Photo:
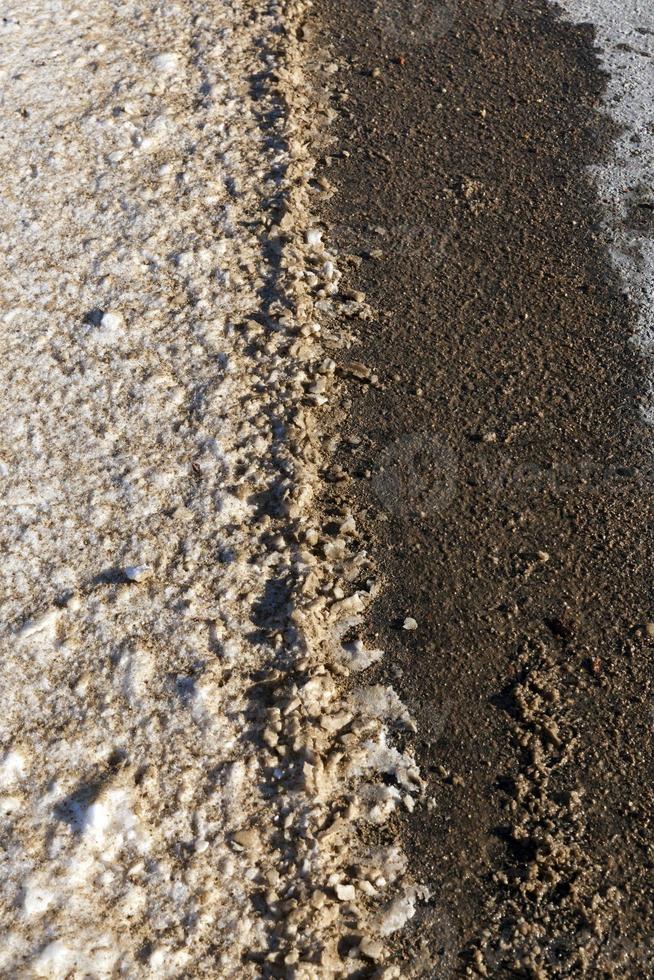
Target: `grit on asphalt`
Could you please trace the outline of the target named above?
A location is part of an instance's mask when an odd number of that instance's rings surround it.
[[[384,582],[369,625],[369,642],[388,651],[376,677],[393,684],[418,723],[417,757],[426,783],[424,802],[401,828],[406,853],[431,896],[395,941],[404,977],[641,977],[654,975],[654,861],[652,763],[654,637],[651,388],[652,230],[652,5],[570,0],[564,11],[542,0],[471,0],[406,4],[390,0],[327,0],[321,7],[316,47],[327,47],[341,67],[334,99],[338,148],[322,164],[338,192],[322,211],[329,239],[338,250],[344,288],[364,291],[373,316],[357,326],[351,356],[380,381],[370,385],[362,369],[348,384],[336,487],[324,500],[353,508]]]

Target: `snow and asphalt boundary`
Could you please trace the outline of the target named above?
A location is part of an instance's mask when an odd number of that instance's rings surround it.
[[[578,24],[589,23],[594,27],[600,63],[607,74],[607,87],[603,102],[604,111],[617,128],[612,154],[599,165],[592,168],[591,175],[605,211],[605,227],[613,261],[629,298],[639,310],[639,329],[633,340],[636,346],[650,357],[654,349],[654,132],[651,115],[654,98],[654,11],[650,5],[639,0],[562,0],[558,5],[568,20]],[[654,419],[651,388],[645,414],[651,423]]]

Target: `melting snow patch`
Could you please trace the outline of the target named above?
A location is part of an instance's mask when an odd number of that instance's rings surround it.
[[[394,692],[384,686],[351,693],[346,676],[379,660],[382,652],[340,642],[365,614],[373,592],[356,588],[368,563],[349,516],[329,541],[310,531],[323,520],[313,502],[322,467],[316,405],[326,404],[336,365],[321,348],[315,288],[334,294],[340,273],[310,213],[315,120],[324,118],[303,80],[293,5],[281,7],[261,1],[203,5],[186,1],[85,4],[74,21],[49,0],[5,0],[13,43],[0,47],[0,74],[8,84],[2,115],[0,244],[11,257],[0,303],[10,342],[0,362],[0,398],[9,447],[2,488],[10,502],[0,523],[2,622],[16,624],[15,641],[1,660],[0,804],[10,843],[0,881],[0,899],[9,916],[0,962],[7,977],[215,976],[255,980],[261,968],[250,954],[269,950],[272,930],[286,964],[317,962],[324,977],[344,975],[336,885],[374,941],[375,911],[401,886],[384,856],[359,886],[351,870],[366,849],[357,829],[366,819],[382,822],[421,788],[413,760],[386,743],[385,723],[410,722]],[[280,252],[269,249],[271,229],[259,222],[274,186],[282,198]],[[252,910],[264,879],[271,911]],[[148,559],[157,567],[157,587],[135,587],[152,573]],[[247,847],[232,835],[256,829]],[[30,609],[49,609],[20,627]],[[153,938],[148,962],[142,956],[145,936]],[[297,908],[278,916],[289,894]],[[289,849],[281,855],[276,843],[284,832]],[[349,973],[366,967],[348,956]]]
[[[651,222],[643,219],[654,207],[654,129],[651,118],[654,101],[654,8],[650,2],[639,0],[560,0],[570,20],[580,23],[591,23],[596,29],[600,60],[609,77],[603,108],[619,127],[619,134],[609,158],[592,170],[605,211],[605,222],[610,233],[611,253],[626,290],[640,310],[640,329],[637,341],[650,355],[654,347],[654,238]],[[654,382],[647,412],[650,422],[654,422]]]
[[[345,661],[350,669],[355,672],[360,672],[365,670],[370,666],[383,658],[384,652],[379,649],[367,649],[361,640],[357,640],[351,643],[343,645],[341,656]]]
[[[408,711],[392,687],[380,685],[357,688],[353,693],[353,699],[359,710],[364,717],[369,717],[392,722],[402,722],[405,726],[415,730],[415,725]]]

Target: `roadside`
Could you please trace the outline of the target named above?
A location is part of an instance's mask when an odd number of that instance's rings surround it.
[[[318,46],[327,45],[341,69],[337,77],[338,151],[323,166],[337,193],[322,213],[348,289],[365,291],[373,318],[348,321],[355,343],[340,359],[348,387],[332,504],[352,506],[385,582],[366,638],[387,651],[377,678],[392,683],[417,720],[416,749],[427,792],[412,817],[396,825],[417,875],[433,893],[396,942],[397,956],[411,976],[444,978],[473,972],[491,976],[645,976],[652,968],[651,726],[654,617],[650,581],[652,506],[651,437],[640,412],[647,388],[644,357],[630,344],[637,320],[609,259],[601,211],[586,169],[605,155],[615,134],[598,110],[606,82],[597,62],[591,28],[570,26],[539,0],[486,3],[469,0],[438,6],[329,0],[321,7]],[[381,383],[371,383],[364,370],[347,367],[352,360],[367,366]],[[410,616],[418,629],[402,628]]]

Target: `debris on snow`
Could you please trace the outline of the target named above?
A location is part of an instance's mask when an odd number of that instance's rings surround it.
[[[273,929],[283,969],[317,961],[325,978],[343,973],[341,902],[355,918],[370,959],[385,961],[378,910],[405,892],[407,866],[391,850],[370,854],[360,829],[366,822],[381,824],[421,792],[421,779],[411,755],[388,744],[386,725],[412,723],[391,688],[364,688],[359,674],[383,655],[351,637],[375,594],[353,517],[343,516],[334,534],[323,533],[315,496],[324,472],[318,421],[341,371],[330,354],[347,343],[316,321],[323,311],[362,315],[363,293],[339,293],[339,265],[311,214],[314,128],[323,117],[303,75],[300,42],[292,22],[302,17],[303,3],[281,9],[255,1],[257,21],[242,0],[201,12],[187,0],[166,7],[98,4],[65,19],[47,0],[8,0],[13,42],[0,50],[0,67],[9,87],[7,105],[26,105],[28,117],[3,109],[2,245],[11,258],[0,313],[14,343],[0,365],[4,422],[21,465],[3,464],[3,492],[19,503],[3,522],[2,617],[14,639],[0,665],[4,709],[0,730],[0,805],[10,833],[0,894],[10,918],[0,964],[6,975],[171,977],[206,972],[255,980],[261,965],[243,954],[268,950]],[[284,199],[278,230],[251,219],[267,212],[271,181]],[[352,375],[374,382],[372,371],[352,361]],[[271,234],[283,252],[281,264],[267,254]],[[131,588],[153,575],[154,554],[158,588]],[[260,303],[265,289],[278,293],[269,310]],[[355,949],[345,966],[363,969]],[[154,937],[145,962],[141,936]],[[265,881],[267,906],[256,902]],[[279,128],[261,132],[264,117]],[[257,99],[246,81],[258,78]]]

